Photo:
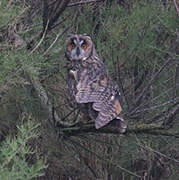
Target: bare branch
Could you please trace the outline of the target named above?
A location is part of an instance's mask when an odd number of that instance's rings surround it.
[[[73,139],[69,138],[67,139],[72,142],[72,143],[77,145],[77,147],[79,147],[85,150],[85,151],[89,152],[95,156],[99,159],[105,162],[109,163],[118,168],[124,171],[125,172],[126,172],[131,175],[136,177],[141,178],[140,176],[120,166],[120,165],[108,160],[109,159],[104,158],[104,156],[102,156],[95,152],[90,150],[86,147],[81,145],[81,144]]]
[[[144,149],[148,150],[152,152],[154,152],[154,153],[166,158],[171,160],[177,163],[179,163],[179,161],[175,159],[171,158],[168,156],[164,154],[153,149],[152,148],[145,145],[145,146],[140,143],[141,144],[138,143],[136,144]]]
[[[146,106],[150,104],[148,103],[155,103],[155,101],[156,101],[160,98],[165,94],[169,93],[169,92],[173,91],[173,87],[168,89],[167,90],[162,92],[157,96],[151,99],[151,100],[141,104],[134,109],[129,113],[126,114],[129,116],[130,116],[136,113]],[[178,85],[176,84],[175,83],[175,88],[178,88],[179,87],[179,83]],[[152,107],[148,107],[150,108],[146,108],[148,109],[152,108],[153,109]],[[145,111],[143,110],[142,110],[143,112]],[[172,99],[171,102],[172,104]],[[155,107],[154,105],[153,107]]]
[[[53,42],[49,47],[43,54],[42,56],[41,54],[41,57],[45,56],[48,52],[53,46],[59,38],[60,37],[66,32],[68,31],[70,27],[69,27],[65,28],[65,29],[62,33],[58,33],[58,34]]]
[[[55,11],[53,15],[54,16],[51,16],[49,25],[48,29],[52,29],[51,28],[57,20],[62,13],[63,13],[67,6],[70,1],[71,0],[63,0],[65,1],[60,1],[60,4],[58,4],[57,5],[55,9]],[[58,1],[56,2],[58,3]]]
[[[36,46],[29,54],[30,55],[38,48],[44,39],[46,34],[49,22],[49,20],[46,25],[46,27],[42,37],[38,44]]]
[[[87,1],[82,1],[70,3],[67,5],[67,7],[76,6],[89,3],[101,2],[105,0],[89,0]]]
[[[176,0],[173,0],[174,5],[176,9],[178,16],[179,14],[179,8],[177,4]]]
[[[140,124],[133,126],[129,126],[127,130],[123,135],[127,135],[135,133],[136,134],[147,134],[154,135],[159,136],[157,135],[179,138],[179,132],[171,132],[171,130],[166,130],[162,125],[152,124]],[[94,121],[93,123],[87,123],[80,126],[79,125],[71,127],[64,127],[59,130],[62,132],[63,132],[64,136],[76,136],[82,134],[91,133],[95,134],[94,133],[100,134],[98,133],[114,134],[118,134],[119,136],[119,131],[113,129],[109,126],[104,127],[97,130],[94,125]]]
[[[169,104],[172,104],[178,101],[179,103],[178,99],[179,101],[179,98],[175,98],[173,101],[173,99],[161,104],[160,104],[147,108],[140,110],[138,110],[134,113],[139,113],[149,111],[154,110],[160,107],[165,106]]]
[[[155,73],[155,74],[148,84],[143,90],[142,92],[137,98],[135,102],[135,103],[137,106],[140,102],[142,98],[147,91],[155,80],[157,79],[159,75],[163,70],[169,63],[171,60],[171,58],[169,58],[160,69],[159,69],[157,73]]]

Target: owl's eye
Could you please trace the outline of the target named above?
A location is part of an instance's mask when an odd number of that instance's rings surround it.
[[[85,43],[84,42],[81,46],[82,49],[86,50],[87,48],[87,44]]]
[[[75,48],[75,44],[73,43],[72,42],[69,46],[70,49],[74,49]]]

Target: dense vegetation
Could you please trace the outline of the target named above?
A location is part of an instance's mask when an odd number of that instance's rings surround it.
[[[177,180],[179,176],[179,90],[179,69],[178,65],[179,55],[179,5],[178,1],[156,0],[133,0],[129,1],[119,0],[98,0],[88,3],[92,0],[83,1],[33,0],[28,1],[22,0],[0,0],[0,7],[0,176],[0,180],[51,179],[56,180],[77,179],[81,180],[86,179],[92,180],[96,179],[107,180],[138,179],[158,180],[168,179]],[[122,113],[128,124],[128,129],[126,133],[121,135],[109,127],[96,131],[93,122],[84,122],[81,116],[69,105],[68,96],[66,92],[66,64],[64,44],[66,36],[71,33],[88,34],[92,37],[99,55],[104,61],[109,71],[110,76],[120,85]]]

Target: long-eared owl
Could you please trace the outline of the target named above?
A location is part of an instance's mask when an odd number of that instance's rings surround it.
[[[125,132],[127,126],[124,120],[120,117],[121,110],[121,106],[119,102],[119,95],[120,95],[118,86],[115,82],[111,80],[109,76],[106,68],[103,62],[99,57],[96,52],[94,45],[90,37],[86,35],[76,34],[67,36],[66,44],[67,70],[68,70],[67,79],[67,89],[71,100],[82,108],[83,113],[88,113],[88,117],[95,120],[95,125],[96,129],[100,128],[106,125],[113,120],[118,120],[119,132]]]

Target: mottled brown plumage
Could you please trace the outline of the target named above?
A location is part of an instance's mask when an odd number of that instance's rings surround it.
[[[120,124],[119,131],[124,132],[126,128],[126,124],[124,120],[119,116],[121,112],[121,106],[119,102],[119,88],[117,84],[113,81],[109,77],[105,66],[102,60],[98,56],[95,49],[94,45],[90,37],[86,35],[81,35],[77,34],[75,35],[71,35],[67,38],[66,45],[66,56],[68,60],[67,66],[68,66],[67,84],[68,92],[70,96],[72,101],[80,105],[84,105],[89,110],[85,111],[88,112],[91,119],[95,119],[95,126],[97,129],[102,127],[106,125],[111,121],[115,119],[119,119]]]

